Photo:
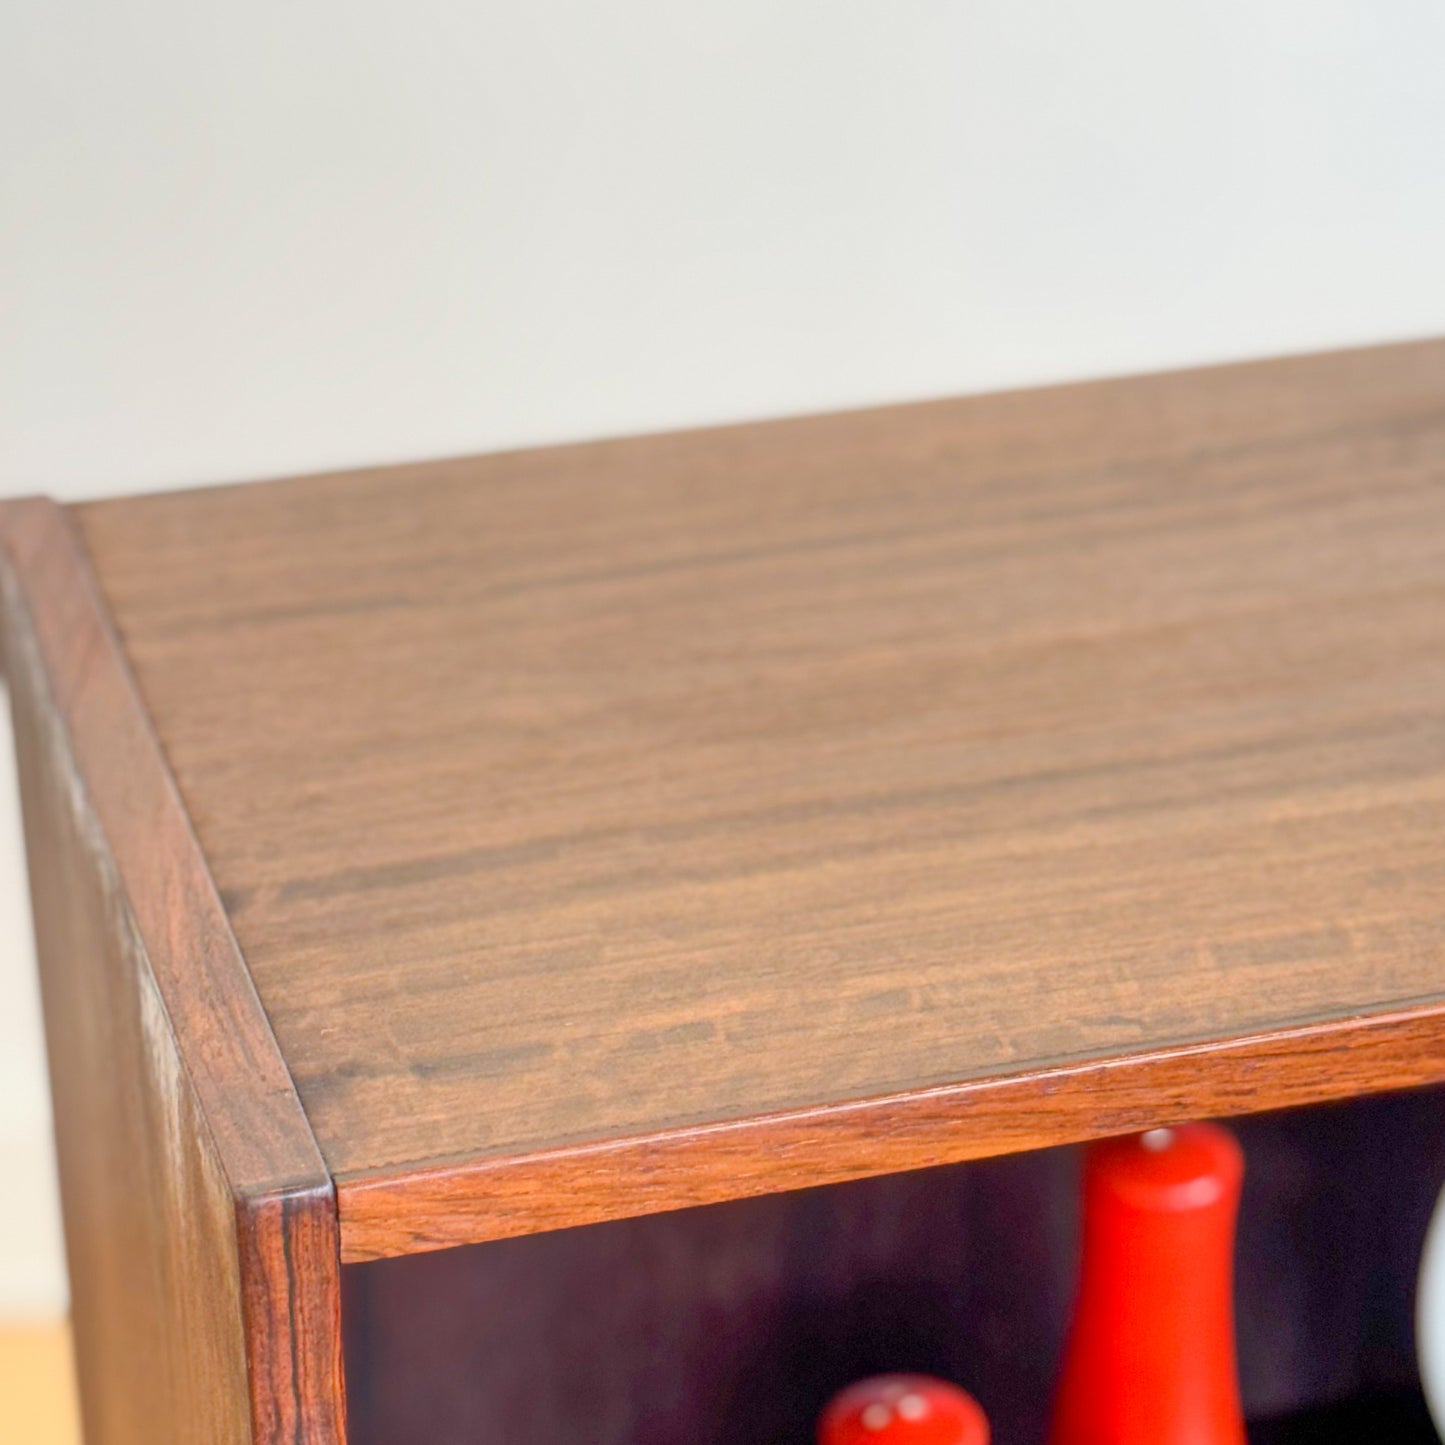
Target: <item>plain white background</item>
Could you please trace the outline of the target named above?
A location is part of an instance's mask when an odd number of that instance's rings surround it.
[[[474,0],[251,0],[0,0],[0,490],[72,497],[366,463],[1445,332],[1445,4],[1440,0],[670,0]],[[52,1311],[63,1303],[15,802],[0,796],[0,1313]]]

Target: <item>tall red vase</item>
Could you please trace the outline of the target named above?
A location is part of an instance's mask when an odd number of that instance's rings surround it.
[[[1236,1139],[1222,1127],[1201,1124],[1102,1142],[1089,1148],[1085,1167],[1082,1268],[1073,1322],[1065,1353],[1049,1445],[1246,1445],[1239,1394],[1233,1319],[1233,1252],[1244,1161]]]

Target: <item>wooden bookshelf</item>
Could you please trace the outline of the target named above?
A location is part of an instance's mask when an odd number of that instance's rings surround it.
[[[1238,1115],[1441,1082],[1445,1059],[1445,343],[1423,343],[1119,381],[59,508],[43,499],[4,503],[5,653],[16,722],[58,1126],[84,1405],[93,1441],[340,1442],[346,1429],[340,1321],[343,1266],[1057,1145],[1200,1116]]]

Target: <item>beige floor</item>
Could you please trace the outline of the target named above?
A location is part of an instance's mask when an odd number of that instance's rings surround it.
[[[26,1445],[79,1445],[80,1435],[76,1410],[68,1333],[63,1326],[23,1326],[0,1323],[0,1440]]]

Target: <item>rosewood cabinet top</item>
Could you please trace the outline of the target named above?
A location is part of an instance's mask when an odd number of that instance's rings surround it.
[[[82,549],[338,1196],[346,1257],[365,1257],[1071,1139],[1197,1114],[1226,1113],[1445,1077],[1445,343],[1429,343],[847,414],[93,504],[72,509]],[[57,605],[33,584],[31,611]]]

